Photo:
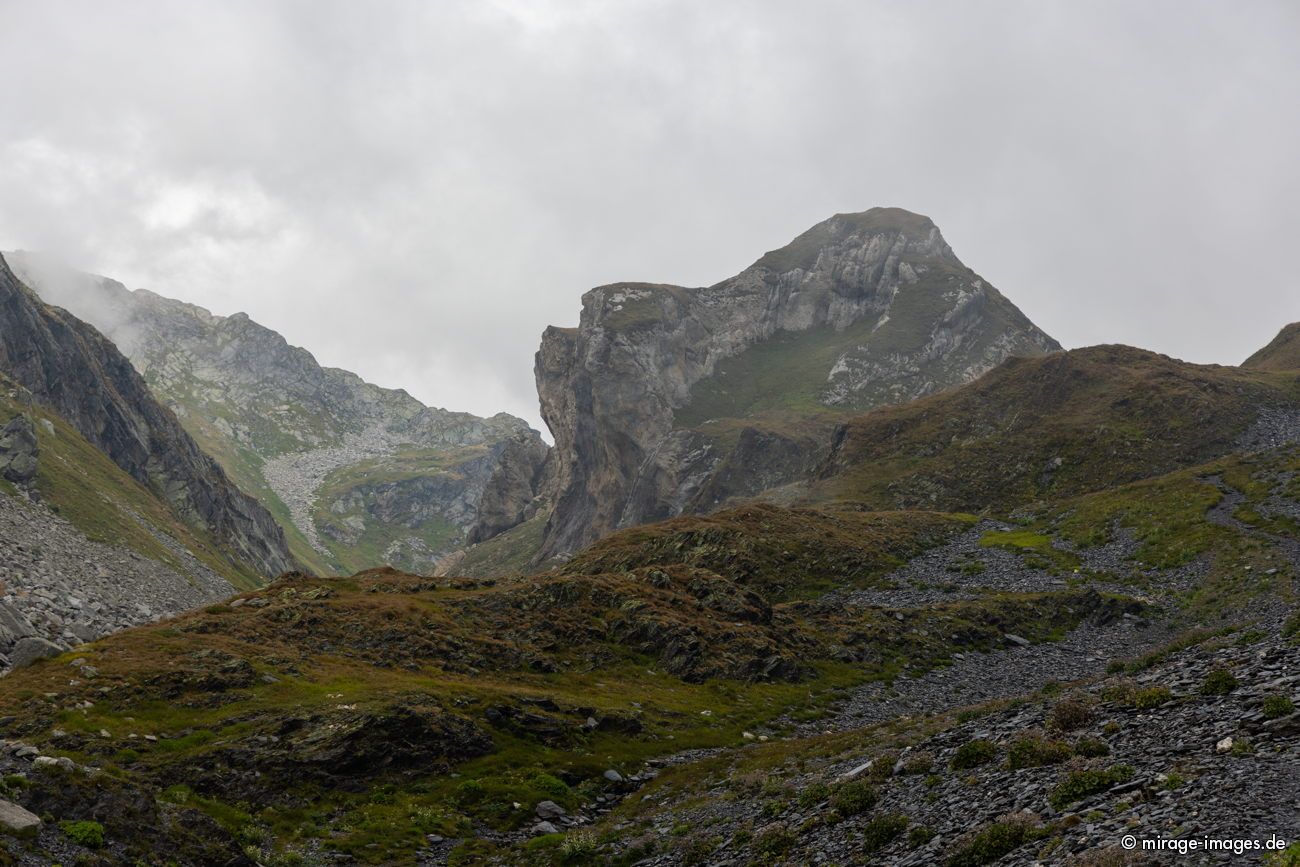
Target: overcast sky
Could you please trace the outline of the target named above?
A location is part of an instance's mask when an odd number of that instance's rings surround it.
[[[321,2],[0,2],[0,247],[54,251],[80,267],[228,314],[241,310],[332,364],[450,409],[521,414],[540,428],[531,364],[544,325],[576,325],[581,292],[618,279],[705,285],[729,276],[830,214],[892,204],[932,216],[958,254],[1067,347],[1125,341],[1198,362],[1236,363],[1300,315],[1300,4],[1293,2],[903,2]]]

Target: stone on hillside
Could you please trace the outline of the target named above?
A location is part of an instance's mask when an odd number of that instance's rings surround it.
[[[604,779],[612,783],[619,783],[623,782],[624,778],[617,770],[611,769],[605,771],[603,775]]]
[[[566,810],[551,800],[545,800],[536,805],[535,811],[536,815],[543,820],[557,819],[566,815]]]
[[[541,821],[533,826],[532,830],[533,836],[539,836],[555,834],[559,833],[557,827],[549,821]]]
[[[10,662],[13,668],[17,669],[29,666],[40,660],[50,658],[58,655],[64,651],[60,646],[46,639],[34,636],[28,636],[20,639],[9,653]]]
[[[1008,642],[1021,647],[1029,647],[1031,643],[1026,639],[1017,635],[1008,633],[1004,637]]]
[[[0,800],[0,827],[12,833],[21,834],[37,831],[42,823],[39,817],[20,806],[8,801]]]
[[[35,477],[37,469],[39,450],[35,433],[31,422],[27,417],[20,415],[15,417],[0,430],[0,475],[9,481],[18,484],[25,484]]]

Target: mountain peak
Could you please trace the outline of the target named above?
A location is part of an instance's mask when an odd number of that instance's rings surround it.
[[[898,207],[875,207],[862,212],[837,214],[815,225],[781,248],[768,252],[755,263],[754,267],[782,273],[798,269],[808,270],[814,266],[822,251],[855,239],[862,244],[870,243],[871,239],[883,236],[904,240],[903,246],[915,253],[957,261],[934,222],[928,217]]]

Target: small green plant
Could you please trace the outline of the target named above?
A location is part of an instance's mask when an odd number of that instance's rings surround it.
[[[1266,719],[1275,719],[1289,715],[1295,711],[1294,701],[1287,696],[1279,694],[1273,694],[1265,697],[1262,704],[1262,712]]]
[[[1058,810],[1092,795],[1109,789],[1132,778],[1134,770],[1131,766],[1118,765],[1105,770],[1081,770],[1072,772],[1059,782],[1049,796],[1049,803]]]
[[[462,803],[472,803],[482,798],[485,790],[482,784],[476,780],[470,779],[463,781],[456,786],[455,790],[455,796],[458,801]]]
[[[907,840],[909,847],[914,849],[926,844],[934,837],[935,833],[933,829],[926,826],[913,826],[908,832]]]
[[[861,851],[867,854],[873,853],[883,848],[905,831],[909,823],[905,816],[897,814],[891,814],[874,818],[864,826],[860,843]]]
[[[1255,746],[1249,739],[1243,736],[1235,739],[1232,746],[1231,755],[1236,756],[1246,756],[1255,753]]]
[[[871,809],[879,799],[874,787],[867,781],[855,780],[840,784],[833,793],[830,800],[831,807],[842,816],[846,817],[863,813]]]
[[[1223,669],[1215,669],[1208,674],[1200,690],[1201,694],[1209,696],[1220,696],[1230,694],[1237,686],[1237,680],[1230,670]]]
[[[87,820],[67,820],[59,823],[59,827],[67,838],[74,843],[87,848],[96,849],[102,848],[105,843],[105,834],[103,826],[98,822]]]
[[[1109,745],[1101,739],[1084,737],[1077,740],[1073,749],[1075,755],[1087,758],[1092,758],[1105,756],[1110,753]]]
[[[826,800],[830,795],[830,787],[823,782],[812,782],[799,791],[796,800],[799,807],[806,810]]]
[[[6,774],[0,780],[0,794],[12,797],[28,786],[29,782],[26,777],[18,774]]]
[[[994,759],[996,755],[996,748],[993,743],[979,738],[965,743],[956,751],[951,763],[952,769],[961,770],[969,769],[986,764]]]
[[[1300,842],[1292,844],[1282,851],[1274,854],[1267,859],[1265,863],[1268,867],[1300,867]]]
[[[1012,770],[1058,764],[1068,759],[1073,751],[1068,743],[1048,739],[1042,733],[1030,731],[1019,736],[1012,741],[1008,748],[1008,767]]]
[[[1056,704],[1051,711],[1049,722],[1052,728],[1062,731],[1072,731],[1082,728],[1092,722],[1093,714],[1091,705],[1084,699],[1078,696],[1068,696]]]
[[[1171,700],[1172,696],[1171,691],[1165,687],[1156,686],[1138,690],[1134,694],[1131,702],[1133,707],[1139,710],[1144,710],[1157,707]]]
[[[796,841],[796,836],[789,828],[781,824],[772,824],[761,830],[755,837],[752,845],[755,852],[762,856],[771,857],[783,855],[793,848]]]
[[[906,757],[900,770],[903,775],[916,775],[927,774],[932,770],[934,762],[934,756],[927,752],[913,752]]]
[[[565,782],[552,775],[544,773],[538,773],[531,779],[530,784],[532,788],[553,798],[562,798],[570,794],[570,788]]]
[[[559,847],[559,855],[562,863],[571,863],[588,859],[596,854],[598,847],[598,842],[595,834],[589,830],[576,830],[567,834]]]
[[[722,842],[718,836],[696,835],[687,838],[684,844],[679,849],[683,864],[692,867],[697,867],[708,864],[713,853]]]
[[[1041,828],[1032,814],[1022,813],[1008,816],[988,825],[963,839],[945,861],[946,867],[981,867],[995,862],[1022,845],[1043,835]]]

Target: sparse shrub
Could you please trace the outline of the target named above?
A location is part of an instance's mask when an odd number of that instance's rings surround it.
[[[1125,677],[1118,677],[1106,683],[1100,693],[1101,701],[1126,705],[1130,705],[1137,690],[1136,684],[1132,679]]]
[[[1037,817],[1030,813],[1024,812],[1006,816],[963,838],[945,861],[946,867],[978,867],[995,862],[1025,843],[1040,836],[1042,832]]]
[[[455,791],[455,796],[458,801],[462,803],[472,803],[482,798],[484,791],[484,786],[477,780],[469,779],[463,781],[456,786]]]
[[[1030,731],[1015,738],[1008,747],[1008,765],[1011,770],[1058,764],[1069,758],[1072,752],[1070,745],[1064,742],[1049,739],[1040,732]]]
[[[1079,739],[1075,744],[1073,750],[1075,755],[1087,758],[1093,758],[1109,755],[1110,751],[1109,745],[1101,739],[1084,737]]]
[[[1267,867],[1300,867],[1300,842],[1292,844],[1282,851],[1274,854],[1265,861]]]
[[[958,770],[970,769],[988,763],[996,757],[996,747],[988,740],[976,739],[967,742],[957,749],[951,763],[952,768]]]
[[[826,783],[818,781],[809,784],[799,791],[796,800],[799,807],[806,810],[826,800],[830,794],[830,788]]]
[[[1103,771],[1088,769],[1071,772],[1056,785],[1049,797],[1049,803],[1058,810],[1098,792],[1105,791],[1132,778],[1134,771],[1132,767],[1125,765],[1117,765]]]
[[[1249,739],[1243,736],[1235,739],[1231,751],[1231,755],[1236,756],[1244,756],[1253,754],[1255,751],[1255,746]]]
[[[1226,669],[1215,669],[1208,674],[1200,690],[1201,694],[1209,696],[1219,696],[1226,695],[1234,690],[1238,683],[1232,672]]]
[[[1085,727],[1093,721],[1093,710],[1089,703],[1083,698],[1079,696],[1068,696],[1056,704],[1052,709],[1049,720],[1051,727],[1061,731],[1073,731]]]
[[[1151,709],[1163,704],[1172,699],[1172,694],[1168,688],[1160,686],[1155,686],[1137,690],[1134,694],[1131,701],[1133,707],[1139,710]]]
[[[752,845],[755,852],[763,856],[771,857],[785,854],[793,847],[796,841],[796,836],[789,828],[782,824],[773,824],[762,829],[754,838]]]
[[[103,826],[98,822],[87,820],[67,820],[59,823],[59,827],[67,838],[74,843],[87,848],[96,849],[103,848],[105,841],[105,834]]]
[[[565,782],[554,776],[546,773],[538,773],[530,781],[531,788],[554,798],[561,798],[567,796],[570,792],[570,788]]]
[[[932,770],[934,762],[934,756],[928,752],[919,751],[910,754],[906,757],[900,770],[903,775],[914,775],[927,774]]]
[[[1297,611],[1288,618],[1283,627],[1282,633],[1284,637],[1290,639],[1294,642],[1298,638],[1300,638],[1300,611]]]
[[[1273,694],[1265,697],[1262,704],[1263,715],[1268,719],[1274,719],[1289,715],[1295,711],[1294,701],[1287,696],[1279,694]]]
[[[590,858],[596,854],[598,847],[598,842],[596,836],[592,831],[583,829],[569,832],[559,846],[559,855],[562,863],[570,863],[579,862]]]
[[[929,842],[934,837],[935,833],[933,829],[926,826],[913,826],[908,833],[908,845],[912,848],[917,848]]]
[[[854,780],[845,782],[837,786],[831,797],[830,804],[832,808],[842,816],[851,816],[866,812],[874,806],[878,799],[877,791],[868,781],[860,780]]]
[[[683,864],[689,867],[708,864],[711,856],[721,842],[721,838],[715,836],[695,835],[688,838],[679,850]]]
[[[863,827],[862,837],[860,841],[861,851],[867,854],[873,853],[883,848],[900,835],[907,827],[909,823],[905,816],[898,814],[892,814],[874,818]]]

